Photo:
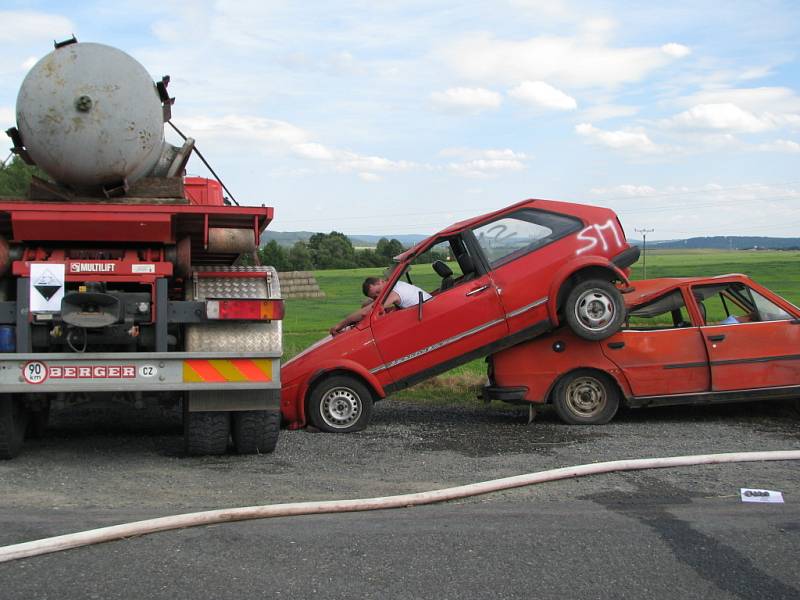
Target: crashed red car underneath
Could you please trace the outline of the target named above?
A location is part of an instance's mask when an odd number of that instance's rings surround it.
[[[489,360],[489,384],[484,390],[484,398],[535,404],[552,403],[561,419],[571,424],[597,424],[609,422],[621,404],[636,407],[790,398],[800,396],[800,309],[742,274],[702,278],[659,279],[634,282],[635,290],[625,296],[629,316],[620,331],[603,341],[588,341],[575,336],[565,328],[493,355]]]
[[[336,432],[359,430],[368,422],[373,401],[466,362],[532,338],[566,322],[581,336],[598,339],[615,333],[624,319],[624,302],[619,288],[628,288],[627,267],[638,259],[639,249],[628,244],[619,221],[611,210],[585,205],[542,200],[527,200],[489,214],[460,222],[418,244],[400,256],[370,314],[339,335],[322,340],[282,365],[282,414],[289,427],[301,427],[309,421],[322,430]],[[382,303],[401,276],[412,282],[409,271],[414,266],[415,272],[434,270],[441,279],[431,292],[432,297],[410,308],[386,311]],[[449,260],[429,261],[433,252]]]

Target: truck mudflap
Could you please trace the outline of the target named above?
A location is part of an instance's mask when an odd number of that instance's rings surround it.
[[[40,393],[73,392],[231,390],[280,390],[280,352],[263,353],[171,352],[167,353],[116,353],[0,354],[0,393]]]

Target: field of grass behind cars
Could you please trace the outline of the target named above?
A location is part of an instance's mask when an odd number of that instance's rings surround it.
[[[654,251],[647,250],[647,278],[661,277],[704,276],[732,273],[744,273],[795,304],[800,306],[800,251],[738,251],[674,250]],[[284,320],[285,359],[290,358],[311,344],[327,335],[329,328],[360,305],[363,300],[361,285],[366,276],[381,276],[381,269],[320,270],[314,273],[321,288],[326,293],[326,299],[290,299],[286,301],[286,316]],[[454,402],[475,401],[476,390],[485,381],[485,366],[483,360],[476,360],[450,372],[397,394],[398,397],[447,403]],[[427,289],[435,286],[439,279],[432,270],[423,268],[412,274],[412,281]],[[632,267],[632,279],[640,279],[643,275],[642,259]]]

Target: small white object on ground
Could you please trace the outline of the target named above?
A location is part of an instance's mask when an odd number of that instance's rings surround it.
[[[769,490],[746,488],[740,488],[742,502],[769,503],[784,503],[782,492]]]

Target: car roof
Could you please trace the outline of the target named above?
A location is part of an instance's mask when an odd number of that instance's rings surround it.
[[[729,274],[707,277],[661,278],[631,281],[634,290],[624,295],[626,305],[630,307],[644,304],[674,289],[688,285],[699,285],[738,281],[744,283],[751,283],[751,279],[743,274]]]
[[[419,248],[430,240],[436,238],[459,232],[481,222],[487,221],[524,207],[535,207],[539,209],[566,214],[580,218],[601,213],[614,214],[611,210],[599,206],[545,199],[526,199],[497,210],[457,222],[424,239],[394,258],[395,262],[400,262],[416,254]]]

